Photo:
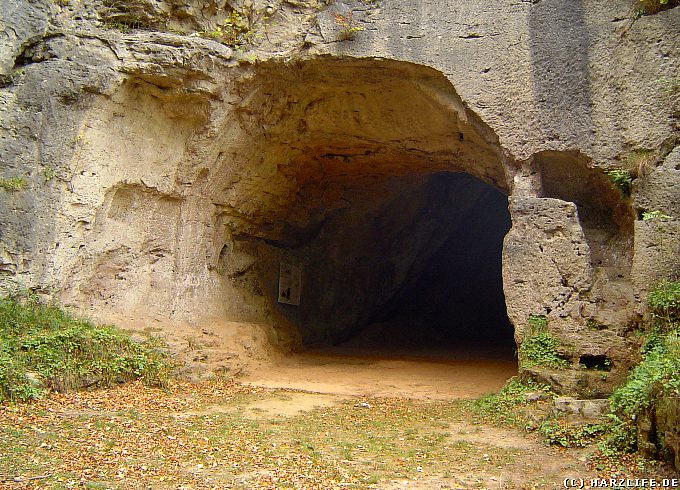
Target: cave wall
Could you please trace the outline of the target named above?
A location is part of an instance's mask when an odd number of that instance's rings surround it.
[[[212,29],[226,13],[191,1],[179,10],[173,1],[147,4],[145,29],[112,29],[101,3],[3,1],[0,49],[0,178],[23,178],[21,190],[0,189],[0,284],[5,291],[24,286],[101,315],[108,311],[187,322],[251,321],[273,326],[272,337],[289,346],[301,340],[294,324],[305,316],[315,339],[343,337],[349,318],[330,318],[338,326],[321,332],[330,316],[302,308],[291,317],[274,300],[277,265],[281,259],[312,260],[315,239],[330,235],[351,249],[355,242],[341,233],[361,215],[346,212],[351,203],[370,216],[404,215],[413,227],[396,248],[411,258],[422,244],[407,238],[446,230],[418,217],[427,200],[412,184],[438,172],[465,172],[508,195],[512,225],[503,250],[504,293],[518,342],[529,315],[545,314],[571,359],[605,353],[623,370],[630,357],[629,327],[644,313],[644,294],[657,280],[680,273],[678,134],[678,50],[675,35],[680,29],[680,9],[674,8],[632,21],[629,1],[527,2],[432,1],[348,2],[270,2],[247,46],[237,49],[191,34]],[[383,276],[394,286],[409,263],[392,250],[394,267],[366,269],[364,292]],[[629,167],[634,178],[630,199],[611,187],[605,171]],[[344,40],[333,15],[352,12],[361,29],[352,40]],[[377,291],[359,308],[342,308],[356,322],[385,301]],[[662,210],[670,219],[642,221],[644,211]],[[330,297],[319,296],[319,301],[347,303],[319,283]],[[340,256],[329,258],[334,267],[352,269]],[[411,192],[411,205],[398,209],[399,197]],[[381,215],[382,205],[396,209]]]

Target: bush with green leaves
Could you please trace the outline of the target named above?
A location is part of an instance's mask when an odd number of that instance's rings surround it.
[[[546,332],[542,332],[525,339],[520,346],[518,352],[519,363],[522,368],[527,368],[537,366],[543,366],[558,369],[564,368],[568,366],[568,362],[557,354],[557,347],[560,345],[558,340],[550,334]]]
[[[637,447],[637,431],[636,422],[639,416],[659,399],[673,395],[680,396],[680,282],[665,281],[658,285],[648,296],[648,305],[652,315],[653,329],[647,336],[641,348],[642,360],[630,373],[625,384],[616,390],[610,397],[611,417],[612,424],[609,438],[604,450],[634,451]]]
[[[641,363],[634,368],[628,377],[626,384],[614,391],[610,398],[612,428],[608,444],[612,448],[624,451],[634,451],[637,447],[637,434],[636,421],[643,411],[651,406],[656,399],[672,394],[680,395],[680,337],[677,331],[661,337],[649,345]]]
[[[623,169],[614,169],[616,170],[611,170],[606,173],[613,186],[617,188],[625,198],[631,195],[632,186],[632,182],[633,178],[629,170]]]
[[[88,321],[77,318],[56,305],[41,303],[34,295],[25,298],[8,297],[0,298],[0,400],[23,401],[38,398],[50,390],[62,391],[93,386],[108,386],[116,383],[140,379],[149,385],[166,385],[172,367],[166,358],[164,347],[157,339],[150,338],[143,342],[135,342],[128,333],[111,326],[98,326]]]
[[[560,345],[559,341],[547,331],[547,318],[542,315],[531,315],[527,321],[527,328],[525,336],[518,349],[518,357],[520,368],[528,368],[536,366],[544,366],[558,369],[568,367],[568,362],[558,355],[557,349]]]

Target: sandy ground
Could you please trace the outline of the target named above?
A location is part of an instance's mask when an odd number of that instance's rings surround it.
[[[517,374],[516,360],[512,359],[507,350],[469,346],[447,351],[423,350],[379,350],[372,346],[327,349],[287,356],[269,364],[252,365],[241,381],[252,386],[294,390],[286,400],[266,400],[240,409],[254,417],[292,416],[296,413],[327,407],[351,398],[376,397],[393,397],[420,400],[445,401],[476,398],[499,390],[509,378]],[[593,476],[584,463],[584,453],[577,451],[566,453],[544,446],[537,436],[524,434],[516,430],[476,425],[463,420],[450,420],[450,444],[471,444],[479,448],[481,458],[491,461],[500,451],[514,454],[513,463],[503,463],[490,470],[473,469],[469,463],[458,464],[453,462],[446,477],[423,474],[411,479],[383,480],[371,488],[389,489],[408,488],[428,489],[437,488],[560,488],[564,478]]]
[[[169,344],[174,356],[185,366],[182,375],[189,380],[198,381],[210,378],[215,372],[237,377],[239,381],[259,387],[292,389],[315,393],[349,396],[374,396],[440,400],[470,399],[499,390],[509,378],[517,374],[517,363],[514,357],[514,346],[494,346],[474,344],[464,344],[453,346],[429,345],[414,345],[408,335],[390,337],[391,343],[368,336],[356,338],[343,345],[297,354],[284,355],[270,344],[271,333],[266,325],[226,322],[198,326],[179,323],[166,323],[150,319],[138,319],[123,317],[105,317],[97,320],[121,325],[133,331],[158,335]]]
[[[326,351],[291,355],[271,363],[251,367],[248,373],[241,381],[254,386],[270,388],[287,388],[316,393],[356,396],[393,397],[440,400],[470,399],[499,390],[509,378],[517,373],[516,363],[511,360],[481,358],[475,359],[430,359],[388,356],[384,353]]]

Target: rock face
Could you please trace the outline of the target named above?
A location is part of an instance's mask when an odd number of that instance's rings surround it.
[[[530,316],[543,315],[572,367],[562,374],[585,392],[597,384],[593,397],[608,389],[632,363],[631,331],[644,312],[644,293],[660,279],[680,275],[680,177],[678,139],[678,84],[680,9],[674,8],[631,21],[629,1],[454,2],[401,0],[378,2],[273,1],[266,4],[157,1],[89,2],[1,0],[0,49],[0,279],[3,290],[26,286],[93,312],[194,323],[247,322],[265,325],[273,342],[286,347],[343,340],[370,323],[411,315],[450,325],[456,336],[474,335],[471,310],[489,313],[479,324],[510,321],[519,344]],[[303,270],[300,306],[277,303],[279,264],[291,263]],[[631,178],[630,198],[613,186],[608,170]],[[607,359],[611,371],[592,373],[585,359]],[[234,31],[233,12],[240,12],[244,23]],[[643,220],[656,210],[667,217]]]
[[[580,400],[570,397],[559,397],[554,400],[554,413],[558,416],[563,417],[567,422],[574,423],[595,423],[600,421],[605,417],[609,410],[609,401],[604,399]]]

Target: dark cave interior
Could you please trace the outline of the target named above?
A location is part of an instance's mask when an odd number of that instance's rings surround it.
[[[325,216],[311,239],[295,249],[294,253],[304,272],[300,306],[276,305],[284,317],[299,329],[304,349],[330,348],[358,351],[371,355],[400,355],[450,358],[486,356],[512,358],[514,351],[513,329],[507,317],[502,282],[502,243],[511,225],[507,197],[497,189],[466,173],[439,172],[431,174],[384,179],[374,185],[345,189],[345,206]]]

